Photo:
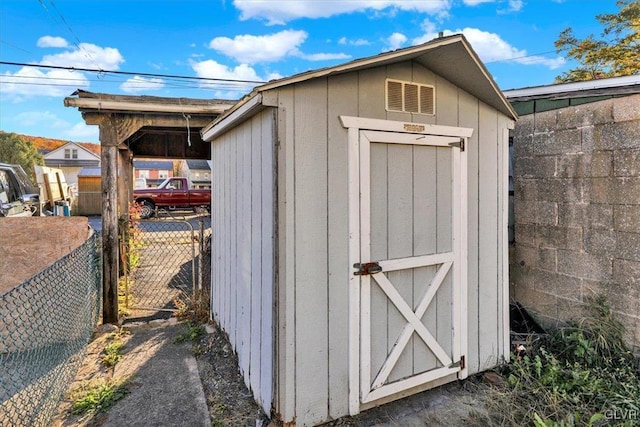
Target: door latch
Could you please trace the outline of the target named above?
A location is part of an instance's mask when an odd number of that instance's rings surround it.
[[[382,268],[378,262],[371,262],[369,263],[356,263],[352,266],[358,270],[354,272],[354,275],[369,275],[378,273],[382,272]]]
[[[450,147],[459,148],[463,153],[465,150],[465,140],[464,138],[460,138],[459,142],[450,143],[448,144]]]

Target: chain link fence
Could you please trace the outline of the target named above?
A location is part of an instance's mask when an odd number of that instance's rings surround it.
[[[170,317],[178,308],[176,301],[193,299],[197,292],[210,289],[210,253],[206,248],[210,233],[210,217],[201,215],[184,217],[171,216],[139,221],[135,224],[135,230],[126,238],[121,235],[121,245],[128,247],[123,252],[128,254],[131,271],[126,271],[124,280],[125,304],[128,319],[140,321]]]
[[[59,403],[83,360],[86,349],[99,318],[101,295],[100,238],[98,233],[94,233],[85,243],[40,273],[0,296],[0,426],[48,426],[56,413]]]

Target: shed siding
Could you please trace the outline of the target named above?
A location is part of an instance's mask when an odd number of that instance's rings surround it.
[[[212,146],[213,172],[213,202],[212,259],[212,316],[227,333],[238,356],[240,370],[247,385],[267,413],[271,411],[273,376],[273,265],[274,172],[273,156],[274,110],[266,110],[214,141]]]
[[[338,115],[357,115],[362,117],[454,126],[474,127],[475,131],[469,142],[469,213],[468,220],[469,242],[468,325],[470,374],[492,366],[503,356],[503,286],[501,245],[503,196],[500,190],[505,179],[500,168],[505,144],[502,130],[508,126],[508,119],[442,78],[414,63],[375,68],[334,77],[316,79],[277,89],[279,153],[278,170],[278,258],[279,293],[278,298],[278,386],[277,409],[284,421],[296,421],[297,425],[310,425],[348,414],[348,280],[351,270],[348,265],[347,204],[348,196],[346,131],[339,126]],[[407,80],[436,86],[436,117],[385,111],[385,78]],[[380,305],[380,322],[393,321],[385,317],[387,301],[381,299],[373,303]],[[396,336],[387,336],[386,340],[392,344]],[[386,355],[372,355],[379,359]]]

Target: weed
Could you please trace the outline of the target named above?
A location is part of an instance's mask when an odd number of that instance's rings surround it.
[[[489,415],[483,419],[467,420],[473,425],[510,425],[544,427],[594,426],[606,424],[612,421],[612,416],[628,415],[626,419],[615,419],[616,425],[629,426],[636,425],[640,419],[640,371],[637,362],[624,344],[621,325],[614,320],[603,298],[599,297],[591,301],[590,316],[578,319],[566,327],[553,331],[545,338],[529,348],[526,355],[512,355],[512,362],[502,368],[502,373],[506,378],[506,387],[489,389],[487,403]]]
[[[115,366],[122,358],[121,351],[124,345],[119,339],[110,343],[105,347],[103,351],[104,355],[102,360],[103,364],[109,367]]]
[[[174,316],[181,320],[188,319],[195,322],[205,323],[209,320],[210,314],[210,297],[207,291],[203,290],[199,290],[192,295],[183,294],[180,296],[175,298],[173,302],[176,307],[176,311],[174,312]]]
[[[174,343],[182,343],[187,341],[191,341],[193,342],[197,340],[201,337],[206,333],[205,327],[201,324],[194,322],[190,321],[186,323],[187,326],[187,330],[175,338]]]
[[[128,393],[125,381],[108,381],[89,386],[83,387],[74,393],[71,413],[75,415],[91,415],[102,412],[105,412]]]

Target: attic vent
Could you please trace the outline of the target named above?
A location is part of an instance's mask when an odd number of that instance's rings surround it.
[[[407,82],[392,80],[386,80],[386,87],[387,111],[396,111],[425,114],[433,115],[435,112],[435,104],[434,87],[432,86],[418,84]]]

